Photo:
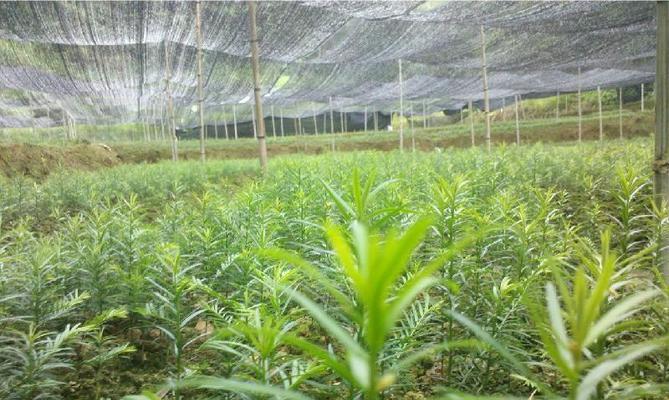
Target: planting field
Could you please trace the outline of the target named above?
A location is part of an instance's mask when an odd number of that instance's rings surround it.
[[[376,399],[471,398],[488,394],[504,398],[633,399],[666,399],[669,361],[666,336],[669,325],[669,292],[658,269],[658,240],[667,215],[655,206],[650,183],[650,139],[559,145],[501,146],[486,154],[478,148],[427,153],[365,152],[274,158],[263,176],[253,160],[166,163],[127,165],[90,172],[54,173],[39,184],[23,177],[7,178],[0,187],[0,399],[62,398],[73,399],[131,398]]]

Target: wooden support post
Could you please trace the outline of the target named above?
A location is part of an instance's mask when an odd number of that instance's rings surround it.
[[[644,83],[641,83],[641,100],[640,98],[641,110],[642,112],[645,111],[645,107],[644,104],[645,100],[644,91]]]
[[[581,88],[581,68],[579,65],[578,70],[578,90],[577,94],[578,122],[578,138],[579,144],[582,140],[582,111]]]
[[[658,207],[665,208],[669,200],[669,2],[663,1],[657,1],[657,8],[656,68],[655,83],[655,115],[656,119],[655,140],[655,151],[653,167],[654,173],[654,190]],[[660,255],[660,265],[666,281],[669,283],[669,235],[665,228],[661,232]]]
[[[623,87],[619,88],[619,138],[623,140],[623,90],[622,88]]]
[[[516,135],[516,145],[520,146],[520,138],[519,117],[519,106],[518,95],[514,95],[515,115]]]
[[[166,140],[165,129],[165,123],[164,116],[165,112],[164,107],[164,103],[161,99],[160,104],[160,113],[161,133],[161,137],[164,142]]]
[[[560,91],[557,91],[556,96],[556,115],[555,113],[556,118],[556,122],[558,122],[560,117]]]
[[[414,152],[414,154],[416,150],[415,135],[414,129],[413,112],[413,105],[410,105],[409,116],[410,114],[410,126],[412,145],[412,152]],[[461,111],[461,116],[462,114],[462,109]]]
[[[316,113],[315,106],[312,105],[312,110],[314,126],[314,134],[318,136],[317,119]]]
[[[333,106],[332,101],[332,97],[329,97],[329,102],[330,122],[330,132],[332,136],[332,151],[334,152],[336,148],[335,141],[335,136],[336,138],[334,127]]]
[[[403,126],[403,93],[402,70],[402,61],[400,58],[398,61],[398,75],[400,100],[399,121],[399,147],[401,153],[404,149]]]
[[[251,110],[252,112],[252,121],[253,135],[254,139],[257,139],[257,135],[256,118],[255,109],[253,106]]]
[[[196,25],[197,47],[197,80],[198,102],[200,133],[200,160],[204,162],[206,158],[205,151],[205,133],[204,116],[203,103],[204,99],[203,95],[202,58],[202,45],[201,16],[201,0],[196,0]]]
[[[473,148],[476,145],[475,142],[474,117],[473,101],[470,99],[468,103],[469,113],[470,126],[471,144]]]
[[[598,100],[599,121],[599,142],[603,141],[603,122],[602,107],[601,90],[600,86],[597,86]]]
[[[502,106],[501,110],[502,118],[503,121],[506,121],[505,107],[506,107],[505,99],[507,98],[503,97],[502,100]]]
[[[425,100],[423,100],[422,105],[423,124],[423,129],[426,129],[427,127],[426,109],[426,105]]]
[[[258,131],[257,136],[259,147],[259,154],[261,170],[264,172],[267,168],[267,151],[265,139],[265,128],[263,116],[260,82],[260,78],[257,31],[256,26],[256,4],[254,0],[248,0],[248,6],[250,18],[250,35],[252,59],[252,64],[254,87],[255,111],[257,118]]]
[[[271,108],[271,114],[272,130],[273,138],[277,139],[276,138],[277,136],[276,134],[275,117],[274,110],[274,106],[272,103]]]
[[[368,127],[368,108],[369,107],[365,106],[364,113],[364,132],[367,133]]]
[[[225,135],[226,140],[229,140],[229,136],[228,123],[225,108],[226,107],[222,106],[223,118],[224,127]]]
[[[233,117],[234,133],[234,137],[236,141],[238,138],[238,129],[236,113],[236,106],[234,103],[232,107],[233,111]]]
[[[281,107],[280,110],[280,126],[281,136],[283,137],[285,136],[284,127],[284,122],[283,111]]]
[[[491,150],[491,136],[490,115],[489,92],[487,74],[486,51],[486,45],[485,32],[483,26],[480,27],[481,37],[482,65],[483,86],[484,102],[485,121],[486,127],[485,138],[488,152],[492,151]]]

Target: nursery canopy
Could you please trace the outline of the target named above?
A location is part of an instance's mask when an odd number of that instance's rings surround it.
[[[319,1],[263,2],[258,3],[258,25],[263,98],[267,115],[278,106],[286,117],[305,116],[328,109],[330,97],[336,110],[353,111],[391,111],[399,108],[398,60],[402,60],[405,111],[422,108],[424,102],[430,110],[459,108],[469,100],[482,99],[481,64],[481,25],[485,31],[490,96],[494,99],[520,94],[576,90],[580,81],[584,89],[653,81],[655,66],[655,2],[573,2]],[[0,2],[0,127],[62,125],[64,112],[79,122],[107,123],[159,118],[165,107],[167,67],[170,71],[170,87],[180,124],[195,124],[197,104],[195,2],[114,2],[36,1],[32,2]],[[250,119],[253,87],[249,58],[248,13],[245,2],[206,2],[202,4],[205,118],[210,122],[230,119],[231,105],[236,104],[238,120]]]

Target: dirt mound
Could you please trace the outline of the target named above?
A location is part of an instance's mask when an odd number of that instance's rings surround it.
[[[117,165],[121,162],[116,152],[105,144],[91,144],[83,143],[65,147],[25,144],[12,144],[0,145],[0,172],[7,177],[22,175],[40,179],[45,177],[56,170],[65,169],[90,170]]]

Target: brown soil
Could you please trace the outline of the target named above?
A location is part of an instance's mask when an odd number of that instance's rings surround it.
[[[90,170],[117,165],[121,162],[116,152],[105,144],[77,144],[67,147],[57,147],[41,145],[23,144],[0,145],[0,171],[7,177],[22,175],[38,179],[42,179],[55,170],[64,169]]]

